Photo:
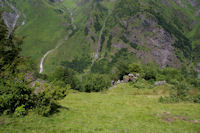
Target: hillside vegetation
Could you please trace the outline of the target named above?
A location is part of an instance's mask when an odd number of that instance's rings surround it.
[[[195,0],[179,0],[175,1],[171,0],[163,0],[159,1],[155,0],[144,1],[132,0],[111,0],[104,0],[100,1],[94,0],[83,0],[71,1],[67,0],[59,1],[44,0],[40,1],[21,1],[9,0],[13,5],[26,15],[26,24],[18,27],[17,34],[21,36],[25,36],[22,54],[27,56],[31,56],[39,69],[39,63],[43,55],[48,51],[56,47],[68,34],[72,30],[73,24],[77,27],[73,32],[68,40],[64,41],[64,44],[58,49],[52,53],[45,59],[44,66],[44,73],[48,74],[55,70],[55,67],[62,66],[66,66],[67,62],[71,62],[76,63],[76,59],[85,59],[85,55],[90,58],[90,62],[84,62],[84,66],[81,71],[91,69],[96,72],[104,73],[113,69],[114,63],[110,65],[110,60],[114,60],[115,55],[123,48],[128,48],[127,52],[131,62],[138,58],[145,63],[150,62],[155,62],[163,67],[167,66],[178,67],[189,63],[195,66],[199,59],[199,21],[199,2]],[[99,70],[100,67],[107,70]],[[136,56],[133,58],[133,53]]]
[[[87,132],[121,132],[151,132],[198,133],[200,130],[200,71],[200,4],[199,0],[0,0],[0,133],[22,132]]]

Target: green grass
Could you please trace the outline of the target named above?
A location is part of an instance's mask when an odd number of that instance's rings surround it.
[[[191,123],[190,121],[176,120],[170,123],[164,120],[157,115],[167,111],[172,116],[183,116],[189,120],[200,120],[200,108],[199,104],[186,103],[172,104],[162,104],[157,101],[160,95],[167,92],[170,87],[163,86],[150,89],[137,89],[132,87],[131,85],[126,84],[124,85],[119,85],[118,87],[111,90],[99,93],[87,93],[75,92],[71,91],[67,97],[59,103],[63,106],[59,112],[49,117],[42,117],[37,115],[33,113],[30,113],[26,116],[22,118],[17,118],[5,116],[0,116],[0,121],[5,123],[0,126],[0,132],[5,133],[47,133],[67,133],[65,132],[74,133],[131,133],[135,132],[140,133],[154,132],[165,133],[198,133],[200,130],[200,124]]]

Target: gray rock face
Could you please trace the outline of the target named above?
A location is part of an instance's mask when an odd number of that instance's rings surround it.
[[[4,12],[3,15],[4,22],[8,28],[9,34],[13,31],[16,25],[16,23],[19,17],[19,15],[12,13],[10,13]]]
[[[126,35],[123,35],[132,43],[134,43],[141,47],[144,47],[146,50],[143,49],[135,50],[138,57],[142,59],[147,63],[149,62],[147,61],[154,61],[162,67],[166,67],[168,65],[172,67],[176,67],[180,66],[181,63],[176,56],[175,51],[174,53],[174,48],[172,45],[175,41],[173,37],[166,31],[161,27],[158,24],[157,20],[152,15],[148,14],[138,14],[125,21],[127,22],[122,21],[121,24],[125,27],[127,27],[127,32],[130,34]],[[136,26],[135,22],[136,23],[138,24]]]

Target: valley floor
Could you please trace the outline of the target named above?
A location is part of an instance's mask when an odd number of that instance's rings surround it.
[[[99,93],[84,93],[72,91],[69,94],[65,99],[60,102],[63,107],[59,109],[60,111],[49,117],[45,117],[39,116],[34,113],[30,113],[26,116],[21,118],[17,118],[5,116],[0,116],[0,133],[46,133],[115,133],[148,133],[152,132],[161,133],[196,133],[200,132],[200,105],[198,104],[187,103],[169,104],[162,104],[157,101],[162,93],[160,90],[145,90],[133,88],[128,85],[119,85],[119,86],[111,90]]]

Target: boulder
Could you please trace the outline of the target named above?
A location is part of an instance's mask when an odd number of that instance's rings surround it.
[[[136,77],[139,78],[140,76],[139,72],[138,74],[137,72]]]
[[[128,83],[130,78],[128,78],[130,77],[126,75],[124,76],[123,77],[123,81],[124,83]]]
[[[134,77],[134,75],[132,74],[128,74],[129,77]]]
[[[135,82],[138,77],[137,77],[132,74],[127,75],[129,76],[129,81]]]
[[[119,80],[118,79],[117,84],[120,84],[122,82]]]

